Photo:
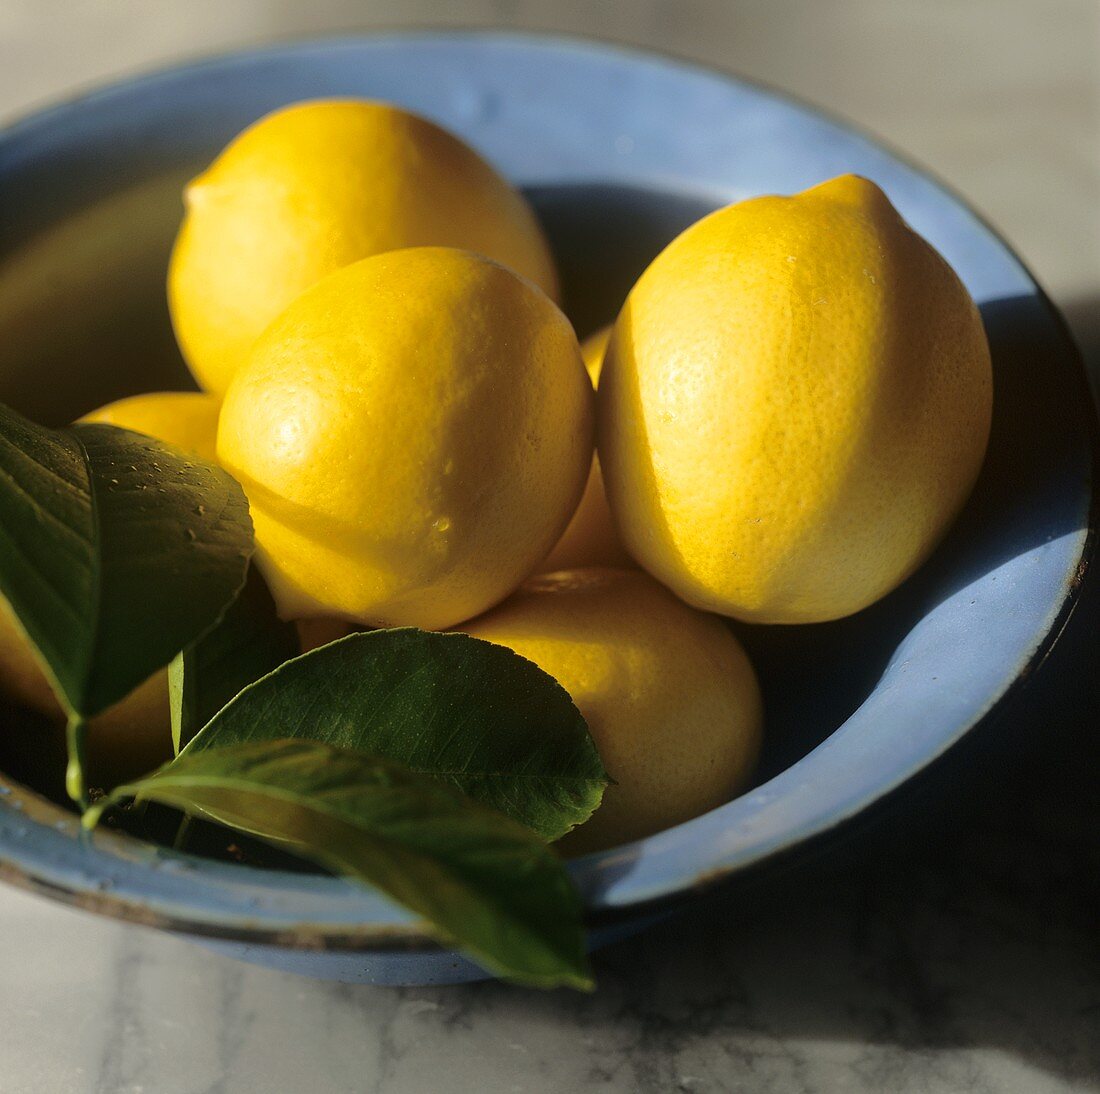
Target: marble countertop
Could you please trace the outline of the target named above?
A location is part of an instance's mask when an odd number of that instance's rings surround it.
[[[0,1094],[207,1094],[470,1091],[804,1092],[808,1094],[1100,1091],[1100,743],[1095,712],[1100,706],[1100,597],[1094,581],[1060,648],[1013,713],[1021,745],[995,764],[958,760],[936,790],[818,861],[770,882],[745,906],[721,900],[603,952],[596,961],[600,989],[592,996],[527,992],[497,984],[409,990],[328,985],[234,963],[175,938],[82,914],[11,889],[0,889]],[[100,79],[190,54],[294,34],[431,23],[540,27],[652,45],[755,76],[823,104],[891,138],[971,198],[1010,237],[1063,308],[1100,377],[1100,11],[1093,0],[666,0],[457,0],[404,0],[321,0],[298,5],[275,0],[5,0],[0,7],[0,119]]]

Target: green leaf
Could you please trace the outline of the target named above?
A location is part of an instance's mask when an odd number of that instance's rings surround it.
[[[298,636],[294,625],[280,620],[268,588],[256,568],[251,567],[243,589],[218,624],[180,653],[170,665],[169,678],[173,743],[177,754],[214,715],[245,687],[299,654]]]
[[[222,470],[147,437],[103,424],[83,424],[59,430],[43,429],[0,404],[0,592],[7,599],[70,716],[71,767],[69,785],[73,797],[83,796],[80,747],[84,721],[118,702],[218,619],[241,587],[252,548],[252,530],[245,496],[236,482]]]
[[[251,525],[243,492],[229,474],[149,438],[107,425],[80,425],[60,430],[43,429],[0,405],[0,589],[45,663],[67,709],[87,719],[120,700],[216,620],[241,587],[251,548]]]
[[[508,649],[460,633],[442,634],[406,628],[354,634],[292,660],[246,689],[213,718],[181,755],[237,744],[286,737],[314,740],[391,759],[446,782],[553,841],[587,819],[599,804],[608,780],[584,720],[565,690],[540,668]]]
[[[106,807],[129,797],[159,802],[289,848],[337,872],[371,884],[427,921],[441,941],[458,944],[492,973],[530,985],[592,987],[584,952],[579,899],[558,857],[526,828],[435,781],[388,760],[309,741],[281,740],[186,752],[148,777],[118,790],[88,811],[84,822],[92,827]]]

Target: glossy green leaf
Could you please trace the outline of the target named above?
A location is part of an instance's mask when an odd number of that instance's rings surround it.
[[[351,635],[289,662],[240,693],[192,741],[183,755],[236,744],[285,737],[309,739],[388,758],[446,782],[553,841],[587,819],[599,804],[608,780],[584,720],[565,690],[540,668],[508,649],[460,633],[442,634],[406,628]]]
[[[251,525],[243,492],[229,474],[149,438],[107,425],[80,425],[61,430],[44,429],[0,405],[0,589],[45,662],[68,710],[87,718],[116,703],[215,621],[241,588],[251,548]]]
[[[218,624],[179,654],[170,665],[169,678],[173,742],[177,754],[214,715],[244,688],[300,653],[295,625],[279,620],[271,594],[257,569],[252,566],[243,589]]]
[[[558,857],[531,831],[430,778],[391,761],[310,741],[279,739],[208,750],[188,750],[149,777],[118,790],[87,813],[86,824],[94,825],[105,807],[129,797],[159,802],[290,848],[338,873],[364,881],[424,918],[441,941],[457,944],[492,973],[531,985],[591,987],[585,956],[578,897]]]

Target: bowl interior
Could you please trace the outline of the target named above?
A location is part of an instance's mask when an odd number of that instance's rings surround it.
[[[1073,349],[1056,315],[1008,249],[959,201],[877,144],[771,92],[673,62],[604,47],[503,35],[419,35],[300,45],[230,57],[122,85],[29,120],[0,139],[0,397],[36,419],[59,424],[109,399],[138,391],[192,386],[172,339],[162,288],[168,251],[180,217],[180,189],[235,132],[274,106],[305,97],[354,94],[390,99],[434,117],[470,141],[527,191],[546,227],[563,273],[566,309],[582,335],[613,318],[632,282],[662,246],[706,211],[755,192],[792,192],[843,171],[863,173],[881,184],[905,216],[951,260],[980,304],[992,345],[996,380],[994,425],[987,465],[965,514],[930,562],[895,594],[849,620],[811,627],[739,627],[765,683],[767,741],[757,788],[724,808],[629,847],[579,860],[573,868],[593,908],[618,908],[684,890],[708,874],[734,869],[832,826],[897,786],[962,736],[1026,670],[1063,613],[1085,545],[1090,501],[1089,409]],[[82,848],[46,806],[26,800],[19,816],[0,799],[0,857],[56,887],[90,889],[107,877],[121,899],[228,922],[402,923],[405,917],[383,901],[332,879],[251,872],[153,851],[110,836]],[[18,731],[0,735],[0,768],[23,780],[37,777]]]

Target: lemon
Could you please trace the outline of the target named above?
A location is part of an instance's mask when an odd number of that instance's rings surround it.
[[[167,670],[160,670],[115,705],[89,721],[86,770],[89,784],[107,789],[149,772],[172,756],[172,745]],[[5,601],[0,600],[0,690],[12,700],[49,718],[56,730],[56,746],[63,747],[65,714],[22,631],[15,622]],[[296,625],[302,654],[348,634],[349,628],[332,620],[297,620]]]
[[[746,785],[758,754],[761,731],[761,699],[754,672],[739,642],[720,619],[688,607],[642,571],[590,567],[532,578],[501,606],[461,628],[472,635],[508,647],[554,676],[568,691],[586,720],[606,769],[613,780],[594,816],[560,842],[567,853],[595,851],[637,839],[694,817],[721,804]]]
[[[599,388],[599,449],[608,498],[626,547],[641,564],[691,604],[748,620],[793,623],[829,620],[856,612],[892,590],[927,557],[968,496],[982,463],[990,426],[992,387],[989,350],[978,311],[963,285],[942,257],[906,225],[877,185],[845,175],[793,197],[758,197],[718,211],[686,230],[657,257],[632,290],[615,326]]]
[[[171,755],[171,733],[167,673],[164,669],[153,674],[132,693],[90,721],[87,750],[87,773],[91,784],[108,787],[151,770]],[[214,397],[201,393],[156,392],[127,397],[99,408],[80,418],[81,422],[111,424],[163,440],[204,459],[213,460],[219,404]],[[64,721],[63,711],[25,636],[12,618],[7,604],[0,601],[0,686],[11,698],[60,724]]]
[[[374,256],[332,274],[304,293],[265,332],[226,393],[219,425],[218,457],[248,494],[257,543],[257,558],[284,618],[331,615],[361,625],[412,625],[439,630],[467,619],[502,599],[536,568],[563,530],[579,499],[592,458],[593,394],[570,323],[542,291],[504,267],[475,254],[447,248],[415,248]]]
[[[598,565],[617,567],[633,566],[633,562],[619,540],[608,505],[598,455],[594,455],[588,479],[580,503],[564,533],[541,567],[548,571]],[[594,389],[598,384],[600,372],[611,329],[608,325],[590,336],[581,345],[582,356]]]
[[[557,279],[552,258],[537,221],[523,197],[466,144],[429,121],[385,103],[357,100],[329,100],[298,103],[265,116],[237,137],[185,191],[186,214],[171,257],[168,280],[170,310],[181,349],[201,387],[221,393],[263,329],[305,289],[336,269],[377,253],[420,245],[444,245],[472,250],[503,262],[556,297]]]
[[[90,721],[88,729],[86,770],[90,785],[108,788],[149,771],[170,757],[172,750],[167,673],[162,669],[151,676],[131,694]],[[5,601],[0,600],[0,689],[13,700],[51,719],[59,738],[63,733],[65,716],[38,661],[21,629],[16,624]]]
[[[184,451],[210,461],[215,461],[217,424],[220,406],[219,400],[211,395],[195,392],[154,392],[127,397],[106,405],[85,415],[80,421],[116,425],[170,443]]]

